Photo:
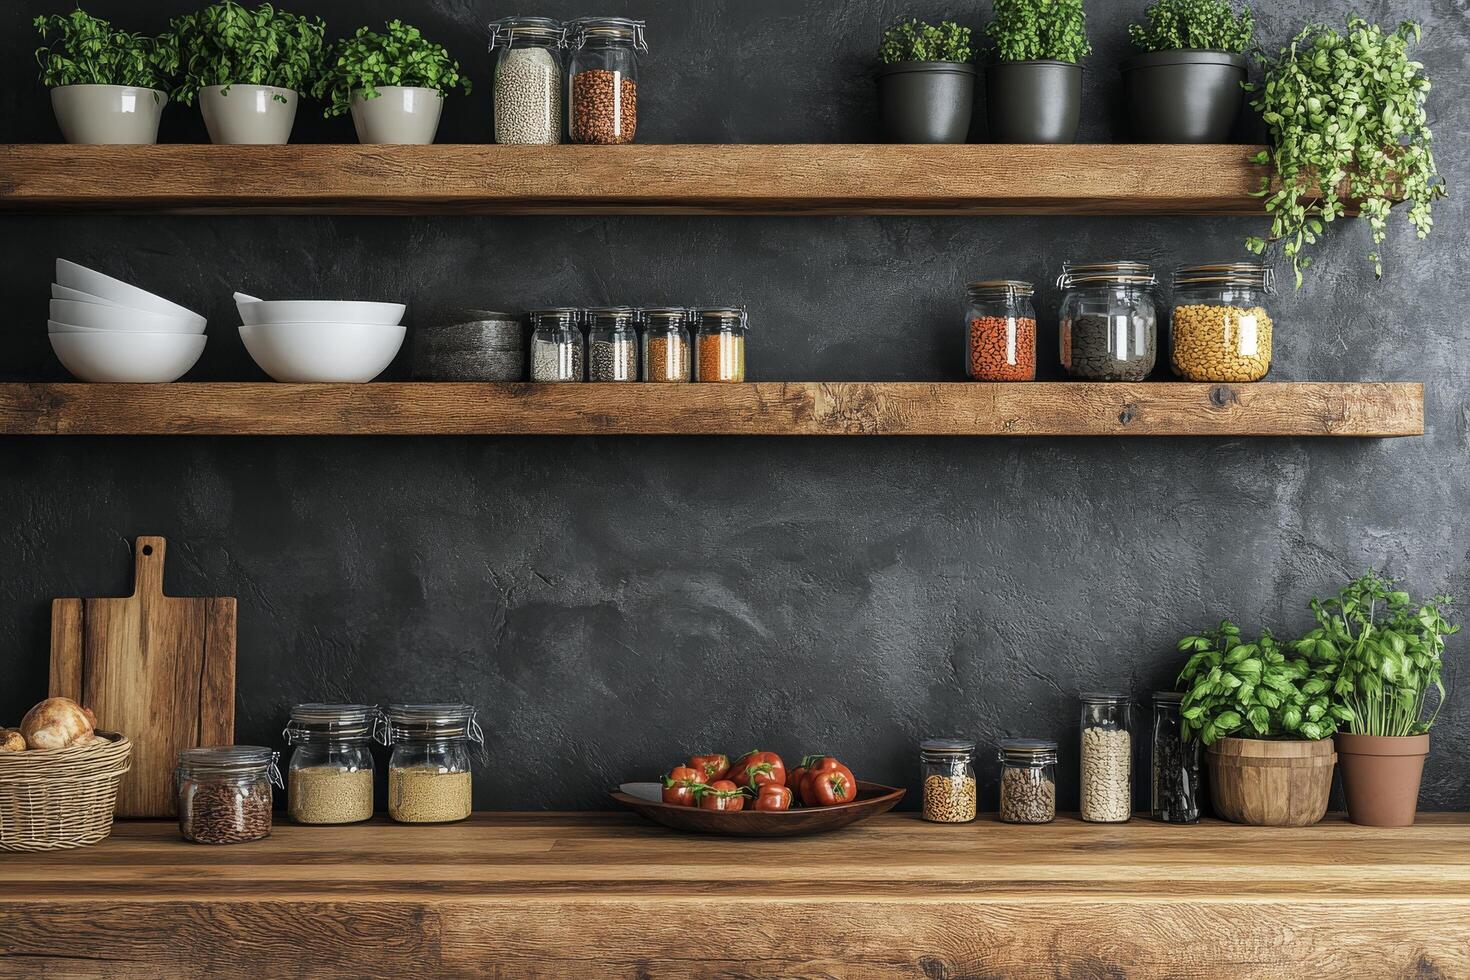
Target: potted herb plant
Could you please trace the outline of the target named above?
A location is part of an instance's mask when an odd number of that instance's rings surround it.
[[[895,143],[965,143],[973,116],[975,70],[972,61],[971,30],[948,20],[937,26],[911,19],[886,30],[879,50],[883,66],[878,74],[880,113],[885,137]]]
[[[1442,608],[1453,601],[1446,595],[1420,604],[1393,582],[1371,571],[1345,586],[1336,597],[1311,601],[1318,626],[1295,645],[1306,656],[1322,655],[1341,660],[1333,692],[1344,713],[1336,740],[1349,818],[1355,823],[1387,827],[1410,826],[1414,821],[1424,761],[1429,749],[1429,731],[1446,696],[1441,677],[1444,639],[1460,628],[1445,621]],[[1437,696],[1433,711],[1426,717],[1430,692]]]
[[[183,65],[182,80],[174,95],[183,103],[192,105],[197,97],[211,140],[217,144],[282,144],[289,141],[301,92],[308,91],[321,65],[325,30],[324,21],[292,14],[264,3],[251,11],[233,0],[224,0],[172,21]]]
[[[1243,638],[1238,627],[1226,620],[1216,629],[1181,639],[1177,647],[1190,656],[1179,677],[1182,721],[1187,738],[1199,738],[1206,748],[1211,794],[1218,815],[1235,822],[1268,826],[1306,826],[1322,820],[1327,808],[1336,756],[1330,738],[1343,711],[1330,701],[1335,664],[1314,647],[1290,657],[1267,631],[1254,641]]]
[[[1004,143],[1069,143],[1075,140],[1080,117],[1082,68],[1079,62],[1091,52],[1082,0],[994,0],[994,19],[986,30],[994,45],[994,62],[986,69],[987,111],[991,140]]]
[[[1254,36],[1253,15],[1248,5],[1237,15],[1228,0],[1157,0],[1145,10],[1146,24],[1130,24],[1129,35],[1140,53],[1121,64],[1125,102],[1132,132],[1139,141],[1155,143],[1227,143],[1240,113],[1248,71],[1245,53]]]
[[[325,114],[328,118],[351,113],[361,144],[433,144],[446,94],[457,85],[468,95],[472,82],[460,74],[460,64],[451,58],[446,48],[425,38],[418,29],[393,19],[381,34],[363,26],[353,37],[340,40],[327,55],[326,66],[315,84],[313,95],[326,103]]]
[[[67,14],[36,17],[34,24],[45,44],[36,51],[41,83],[49,87],[54,111],[66,142],[74,144],[155,144],[163,110],[168,101],[167,87],[179,64],[178,51],[171,37],[156,38],[114,30],[109,23],[77,9]]]
[[[1373,247],[1369,254],[1377,276],[1383,275],[1379,251],[1390,210],[1396,201],[1408,202],[1407,216],[1421,240],[1430,232],[1432,202],[1445,193],[1431,151],[1432,136],[1425,109],[1430,83],[1420,63],[1409,58],[1408,47],[1421,36],[1418,25],[1407,21],[1390,33],[1354,14],[1343,33],[1324,25],[1309,25],[1273,58],[1260,56],[1266,70],[1263,82],[1246,87],[1256,95],[1252,103],[1268,127],[1269,145],[1254,161],[1270,168],[1259,191],[1271,220],[1269,235],[1247,239],[1247,248],[1259,255],[1277,241],[1292,264],[1299,289],[1312,259],[1304,251],[1324,234],[1324,226],[1343,216],[1350,200],[1370,224]]]

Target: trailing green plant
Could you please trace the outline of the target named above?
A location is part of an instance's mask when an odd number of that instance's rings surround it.
[[[993,21],[987,26],[986,33],[994,41],[994,57],[1001,62],[1052,60],[1077,63],[1093,51],[1086,33],[1086,19],[1082,0],[995,0]]]
[[[1178,649],[1190,656],[1178,679],[1178,686],[1186,692],[1181,702],[1181,718],[1187,736],[1196,737],[1208,745],[1224,737],[1318,740],[1332,735],[1345,711],[1331,701],[1331,690],[1336,671],[1336,659],[1317,646],[1291,657],[1267,630],[1254,642],[1242,636],[1238,626],[1224,620],[1218,628],[1180,639]]]
[[[1145,10],[1146,24],[1129,25],[1129,35],[1135,46],[1145,52],[1153,52],[1184,49],[1224,51],[1243,54],[1251,45],[1254,35],[1253,12],[1247,4],[1237,16],[1228,0],[1156,0]]]
[[[1311,607],[1319,626],[1294,645],[1305,656],[1332,655],[1341,665],[1333,689],[1336,702],[1346,710],[1342,719],[1349,733],[1380,736],[1408,736],[1429,731],[1446,697],[1441,675],[1444,639],[1460,630],[1445,619],[1443,610],[1454,602],[1444,594],[1426,602],[1416,602],[1408,593],[1395,588],[1396,582],[1370,571],[1342,588],[1336,597],[1312,600]],[[1426,703],[1431,689],[1438,696],[1432,715],[1425,717]]]
[[[309,91],[321,67],[325,42],[325,23],[319,18],[298,16],[264,3],[251,10],[232,0],[224,0],[172,21],[183,64],[182,79],[174,95],[182,102],[190,105],[203,88],[222,85],[226,96],[233,84],[272,86],[301,93]],[[276,101],[287,101],[278,94]]]
[[[360,28],[353,37],[339,40],[328,53],[325,67],[314,84],[313,95],[326,103],[324,114],[328,117],[344,115],[350,110],[353,94],[358,91],[365,100],[379,98],[378,86],[402,86],[436,89],[442,99],[453,87],[460,86],[467,95],[472,87],[470,80],[460,74],[460,66],[443,46],[427,40],[417,28],[393,20],[386,24],[386,33],[377,33],[366,27]]]
[[[1357,202],[1361,216],[1369,222],[1373,246],[1368,256],[1378,277],[1382,276],[1381,247],[1389,214],[1396,198],[1408,203],[1407,218],[1421,240],[1432,230],[1431,203],[1445,193],[1431,151],[1432,135],[1424,108],[1431,85],[1420,63],[1408,57],[1409,43],[1420,39],[1420,26],[1407,20],[1390,33],[1354,14],[1348,19],[1345,34],[1323,24],[1308,26],[1274,57],[1258,55],[1266,70],[1263,82],[1246,86],[1269,131],[1269,146],[1254,161],[1271,166],[1259,192],[1271,221],[1269,235],[1247,239],[1246,247],[1258,255],[1278,241],[1294,269],[1298,289],[1313,258],[1304,252],[1324,235],[1324,226],[1344,215],[1348,199]]]
[[[77,9],[65,15],[38,16],[33,23],[45,44],[36,51],[41,83],[48,87],[84,84],[116,85],[161,90],[166,90],[179,67],[179,53],[173,36],[155,37],[114,30],[108,22]]]
[[[906,61],[966,63],[972,59],[974,53],[971,46],[972,30],[951,21],[944,21],[937,26],[914,19],[894,25],[885,32],[880,47],[880,57],[883,65]]]

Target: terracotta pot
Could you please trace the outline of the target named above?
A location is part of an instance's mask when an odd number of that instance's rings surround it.
[[[1353,823],[1381,827],[1404,827],[1414,823],[1424,762],[1429,750],[1429,734],[1393,737],[1338,733],[1336,739],[1349,818]]]
[[[1212,800],[1219,817],[1235,822],[1261,826],[1308,826],[1321,820],[1326,813],[1336,757],[1331,740],[1308,741],[1221,738],[1207,749]]]

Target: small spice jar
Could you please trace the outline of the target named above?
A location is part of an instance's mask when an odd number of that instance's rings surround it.
[[[571,142],[589,144],[624,144],[634,141],[638,122],[638,54],[648,50],[644,34],[644,21],[615,17],[586,17],[567,24],[567,45],[571,52],[568,69],[569,87],[568,113]]]
[[[934,822],[961,823],[973,821],[977,814],[974,760],[975,742],[954,738],[931,738],[920,743],[920,762],[923,781],[922,812],[924,819]]]
[[[203,844],[236,844],[262,839],[270,835],[272,827],[273,784],[282,786],[277,766],[278,753],[262,746],[225,746],[188,749],[180,752],[175,773],[180,834],[185,840]]]
[[[348,824],[369,820],[373,815],[374,765],[370,747],[380,716],[376,707],[364,705],[308,703],[294,706],[282,737],[293,748],[287,771],[287,809],[292,821],[304,824]]]
[[[968,283],[966,370],[972,380],[1001,382],[1034,380],[1036,372],[1036,320],[1032,299],[1034,291],[1031,283],[1015,280],[987,280]]]
[[[1131,767],[1132,745],[1130,729],[1131,698],[1127,695],[1110,693],[1085,693],[1081,695],[1081,818],[1090,822],[1125,822],[1131,818]]]
[[[1065,265],[1057,284],[1064,292],[1059,312],[1061,361],[1068,375],[1078,379],[1111,381],[1144,381],[1156,365],[1158,316],[1154,293],[1157,280],[1147,263],[1122,261],[1105,263]]]
[[[1200,745],[1199,740],[1187,738],[1181,715],[1182,692],[1154,692],[1152,698],[1153,716],[1151,783],[1151,810],[1154,818],[1164,822],[1190,824],[1199,821]]]
[[[472,808],[471,742],[483,745],[483,734],[476,720],[476,708],[466,704],[442,703],[434,704],[392,704],[386,709],[385,744],[393,747],[389,763],[389,816],[402,823],[443,823],[467,819]]]
[[[585,310],[585,315],[588,326],[588,380],[592,382],[636,382],[638,378],[639,351],[636,324],[637,311],[630,307],[605,307]]]
[[[580,310],[573,308],[551,308],[530,312],[533,329],[531,348],[531,381],[536,382],[582,382],[585,376],[585,342],[580,326]]]
[[[1172,367],[1179,376],[1195,382],[1252,382],[1265,378],[1271,367],[1273,348],[1273,322],[1265,304],[1265,297],[1274,290],[1274,274],[1270,268],[1252,262],[1195,266],[1178,269],[1174,278],[1174,306],[1171,319],[1170,350]]]
[[[696,380],[701,383],[710,382],[739,383],[745,380],[746,342],[748,319],[745,307],[714,307],[697,310],[698,331],[696,339],[697,363]]]
[[[490,23],[490,51],[495,57],[493,100],[493,117],[495,141],[500,144],[554,145],[561,142],[563,97],[562,51],[566,32],[559,22],[543,17],[508,17]]]
[[[652,307],[641,310],[643,325],[642,350],[642,375],[645,382],[690,382],[692,375],[691,337],[687,328],[691,313],[684,307]]]
[[[1055,768],[1057,761],[1057,742],[1049,740],[1015,738],[1002,740],[999,744],[998,758],[1001,768],[999,813],[1002,821],[1012,823],[1039,824],[1054,821],[1056,814]]]

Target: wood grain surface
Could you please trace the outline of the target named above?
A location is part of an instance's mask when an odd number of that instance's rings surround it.
[[[280,146],[158,145],[136,146],[0,145],[0,211],[403,214],[533,213],[826,214],[1263,214],[1259,191],[1262,171],[1249,161],[1260,147],[1237,145],[741,145],[513,146],[479,145],[387,146],[304,144]]]
[[[0,859],[0,976],[555,977],[1174,977],[1183,978],[1458,977],[1470,974],[1470,816],[1429,814],[1401,831],[1356,827],[1335,816],[1313,828],[1251,828],[1212,822],[1177,827],[1140,819],[1124,825],[1087,825],[1068,815],[1047,826],[925,824],[913,814],[889,814],[834,835],[807,839],[749,840],[678,835],[626,814],[484,814],[460,824],[429,828],[376,823],[344,828],[278,826],[270,840],[219,849],[181,843],[172,824],[124,823],[93,849]]]
[[[979,435],[1410,436],[1423,434],[1423,386],[1418,383],[1322,383],[1300,382],[1242,384],[1033,382],[1029,383],[765,382],[740,385],[387,383],[360,385],[295,385],[270,383],[134,385],[80,384],[0,384],[0,435],[260,435],[673,434],[696,435]]]

